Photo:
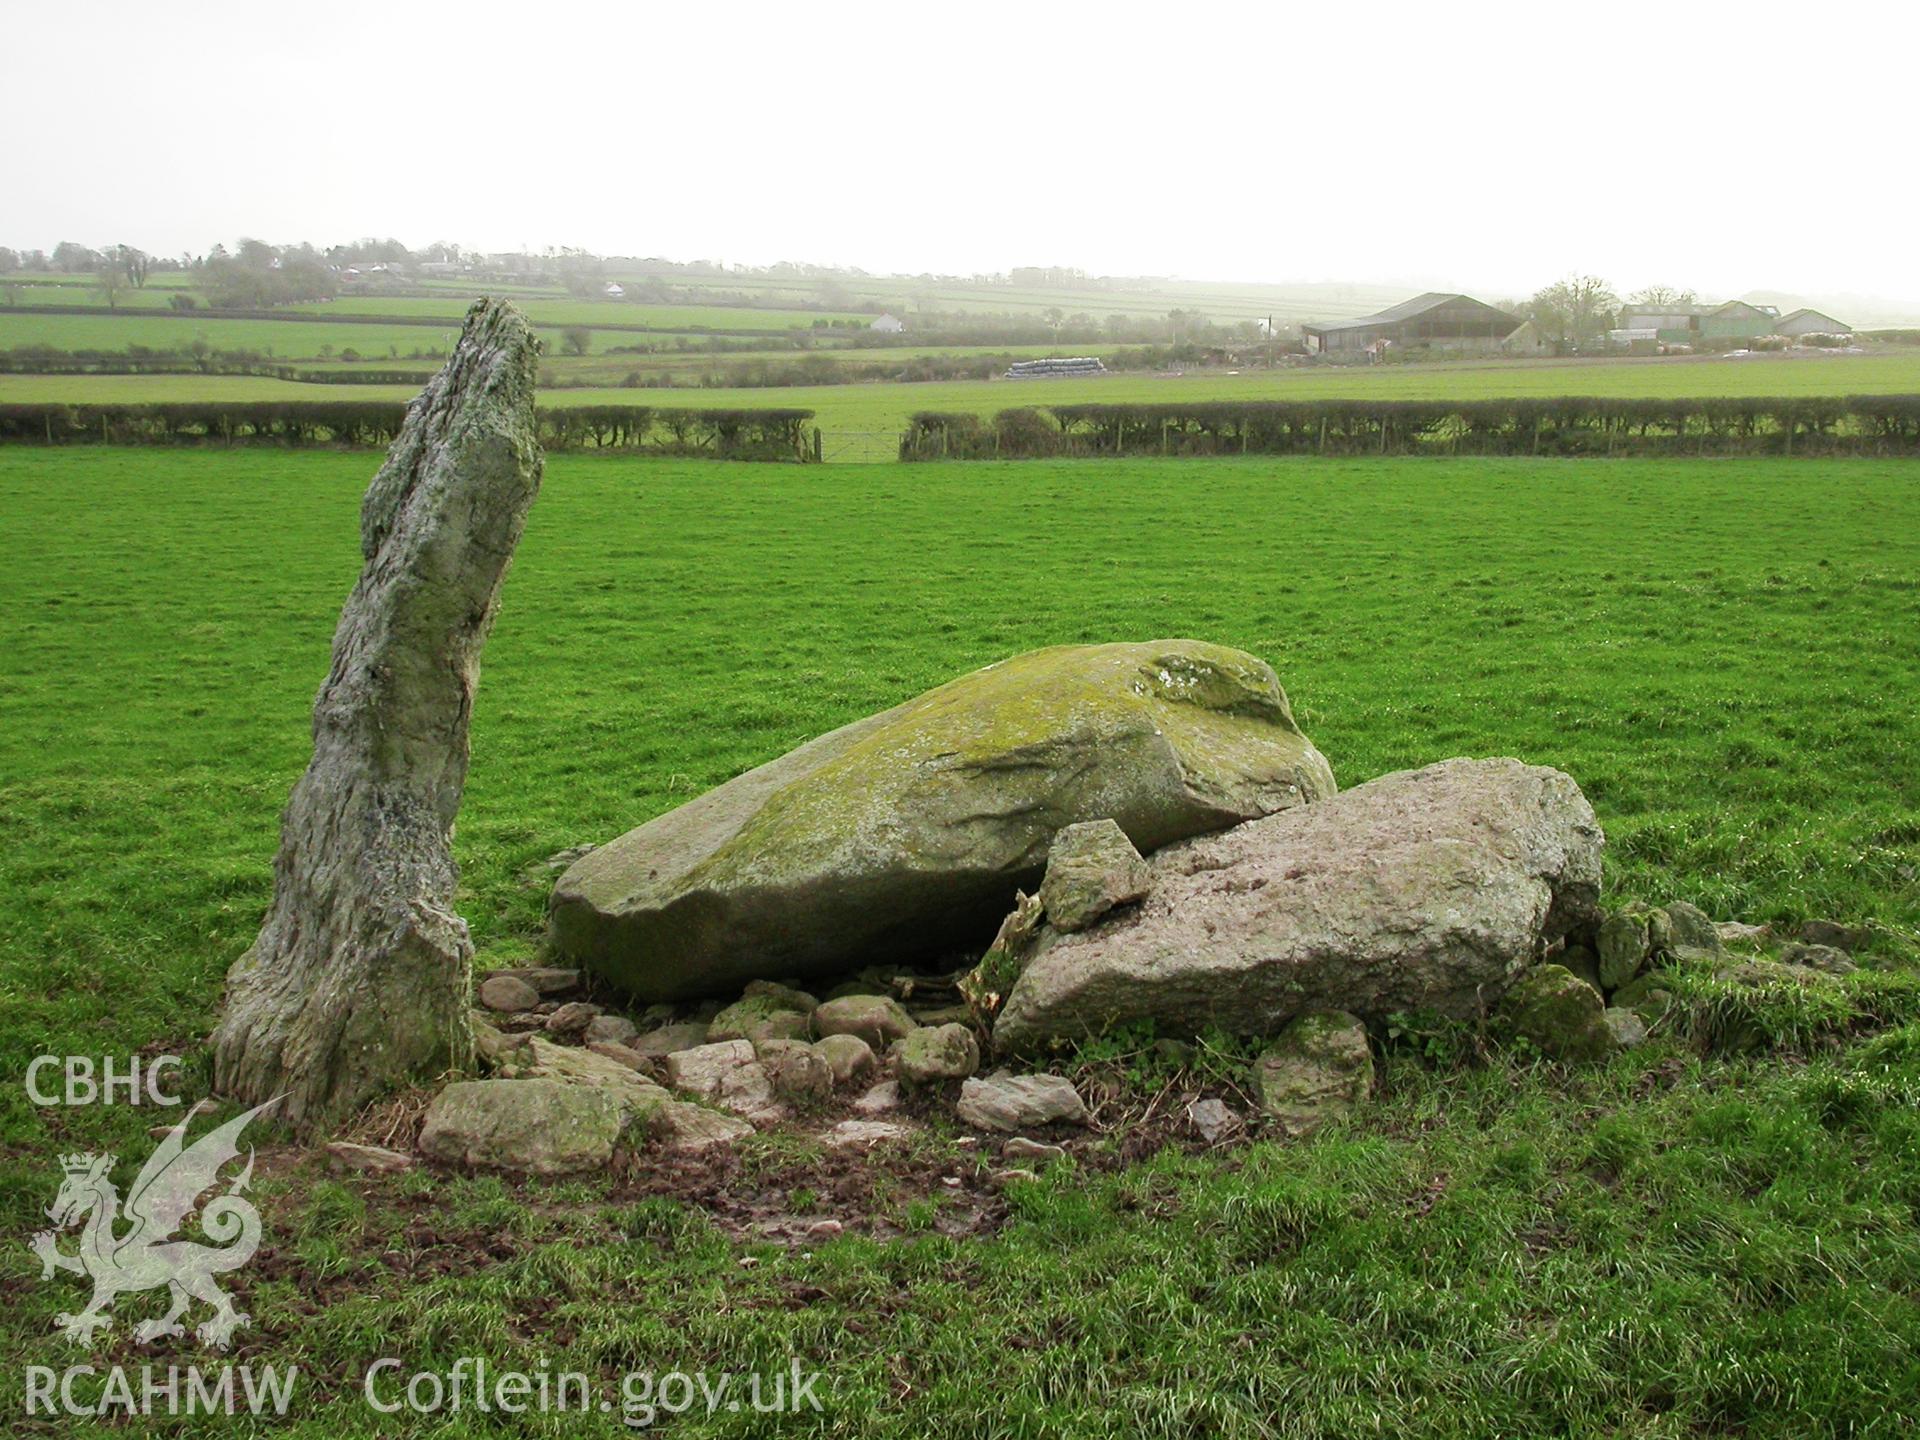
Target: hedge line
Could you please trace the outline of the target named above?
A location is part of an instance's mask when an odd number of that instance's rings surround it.
[[[0,444],[226,444],[329,445],[372,448],[389,446],[398,434],[408,409],[405,402],[248,401],[231,403],[195,402],[114,405],[38,403],[0,405]],[[802,461],[814,459],[810,409],[660,409],[626,406],[539,409],[537,419],[541,443],[549,450],[614,449],[717,458]]]
[[[902,460],[1028,458],[1069,455],[1339,454],[1543,455],[1920,454],[1920,395],[1698,399],[1618,399],[1587,397],[1469,401],[1272,401],[1181,404],[1072,404],[1003,410],[991,419],[967,413],[921,412],[912,415],[899,447]]]

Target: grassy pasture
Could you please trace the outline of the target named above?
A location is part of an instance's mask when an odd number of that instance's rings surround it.
[[[1303,1147],[1261,1143],[1227,1161],[1173,1151],[1096,1176],[1065,1172],[1007,1193],[1008,1224],[990,1239],[945,1234],[946,1195],[872,1194],[913,1238],[788,1249],[728,1238],[694,1208],[607,1177],[527,1187],[423,1175],[363,1187],[305,1168],[262,1178],[271,1250],[237,1285],[254,1320],[243,1355],[304,1368],[291,1436],[507,1433],[496,1416],[384,1421],[362,1407],[352,1377],[377,1355],[426,1369],[478,1354],[497,1367],[777,1369],[791,1352],[826,1370],[824,1413],[782,1427],[822,1435],[1900,1435],[1919,1387],[1920,1026],[1798,1064],[1699,1058],[1664,1044],[1576,1073],[1498,1055],[1483,1068],[1427,1067],[1395,1051],[1368,1120]],[[1610,833],[1609,885],[1755,920],[1825,915],[1920,927],[1920,496],[1910,464],[1863,462],[1172,462],[812,468],[554,459],[488,652],[459,839],[464,908],[488,964],[529,955],[544,897],[519,871],[567,843],[607,837],[811,736],[990,659],[1044,643],[1182,634],[1242,645],[1271,659],[1343,785],[1454,753],[1515,754],[1573,772]],[[6,1055],[185,1052],[197,1094],[224,967],[249,941],[267,898],[279,808],[308,751],[307,712],[356,556],[366,455],[0,450],[0,505],[23,538],[0,580],[0,1048]],[[114,1147],[143,1156],[150,1111],[30,1109],[14,1076],[0,1093],[0,1213],[11,1237],[39,1228],[55,1150]],[[0,1253],[4,1349],[22,1363],[71,1364],[48,1327],[72,1299],[15,1243]],[[742,1180],[807,1160],[769,1139],[746,1152]],[[767,1423],[726,1412],[673,1433],[746,1437]],[[971,1176],[984,1161],[935,1141],[928,1162]],[[604,1417],[572,1418],[537,1433],[611,1434]],[[793,1210],[834,1213],[796,1178]],[[123,1321],[107,1359],[136,1366]]]

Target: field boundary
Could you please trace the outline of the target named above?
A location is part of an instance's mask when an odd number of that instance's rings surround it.
[[[261,445],[383,449],[397,438],[410,406],[404,401],[256,401],[229,403],[74,404],[36,403],[0,405],[0,445]],[[803,409],[690,409],[629,406],[540,407],[536,415],[540,444],[550,451],[616,450],[696,458],[809,462],[819,458],[812,411]]]
[[[899,441],[902,460],[1055,458],[1065,456],[1167,456],[1271,454],[1581,456],[1646,455],[1920,455],[1920,394],[1821,397],[1734,397],[1703,399],[1519,398],[1476,401],[1350,400],[1052,405],[1001,410],[992,419],[966,412],[917,412]]]

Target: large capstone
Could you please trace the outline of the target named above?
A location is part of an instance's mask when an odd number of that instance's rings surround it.
[[[1383,777],[1324,801],[1253,821],[1222,834],[1175,845],[1151,856],[1151,893],[1137,908],[1115,912],[1091,930],[1068,934],[1043,926],[997,1020],[993,1039],[1000,1050],[1100,1033],[1118,1024],[1151,1019],[1163,1034],[1196,1033],[1210,1025],[1241,1033],[1270,1033],[1308,1009],[1339,1009],[1367,1019],[1427,1007],[1464,1019],[1496,999],[1553,938],[1591,927],[1596,918],[1603,836],[1589,805],[1570,776],[1510,759],[1459,760]]]
[[[1188,640],[1049,648],[995,664],[814,741],[596,849],[564,872],[552,897],[552,933],[558,948],[645,1001],[734,992],[756,977],[824,975],[879,959],[909,961],[991,938],[1019,888],[1037,886],[1055,834],[1069,824],[1111,817],[1141,852],[1323,799],[1335,791],[1330,768],[1296,725],[1273,669],[1244,652]]]

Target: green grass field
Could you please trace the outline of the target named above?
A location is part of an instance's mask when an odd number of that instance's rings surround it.
[[[782,1422],[779,1433],[902,1436],[1895,1436],[1909,1434],[1920,1367],[1920,1025],[1789,1057],[1707,1058],[1668,1040],[1583,1071],[1496,1053],[1472,1066],[1389,1052],[1376,1106],[1317,1141],[1063,1170],[1008,1192],[992,1234],[953,1234],[987,1162],[933,1135],[920,1190],[876,1169],[866,1199],[907,1234],[792,1249],[738,1238],[640,1176],[519,1184],[433,1175],[341,1183],[310,1162],[262,1171],[270,1245],[236,1286],[253,1318],[238,1357],[302,1367],[302,1391],[277,1436],[619,1434],[609,1417],[380,1419],[361,1405],[354,1378],[374,1356],[590,1370],[823,1368],[823,1414]],[[487,655],[458,839],[463,905],[487,964],[531,954],[545,899],[519,872],[564,845],[606,838],[802,741],[981,663],[1045,643],[1190,635],[1269,657],[1342,785],[1454,754],[1516,755],[1573,773],[1608,831],[1610,890],[1756,921],[1826,916],[1881,925],[1880,965],[1912,952],[1920,916],[1920,485],[1903,462],[1232,461],[789,467],[559,457],[550,462]],[[21,541],[0,578],[0,1039],[6,1055],[184,1053],[197,1094],[225,967],[250,941],[268,897],[279,810],[308,753],[308,710],[357,561],[357,510],[370,455],[0,449],[0,504]],[[12,1082],[0,1102],[0,1205],[10,1238],[39,1229],[57,1151],[109,1147],[144,1156],[151,1111],[32,1109]],[[19,1365],[73,1363],[49,1329],[78,1283],[43,1284],[23,1242],[0,1247],[1,1343]],[[806,1177],[817,1158],[772,1136],[745,1150],[733,1182],[777,1186],[796,1214],[837,1213]],[[752,1437],[769,1422],[725,1411],[669,1433]],[[141,1363],[122,1326],[101,1362]],[[232,1433],[161,1418],[158,1433]]]

